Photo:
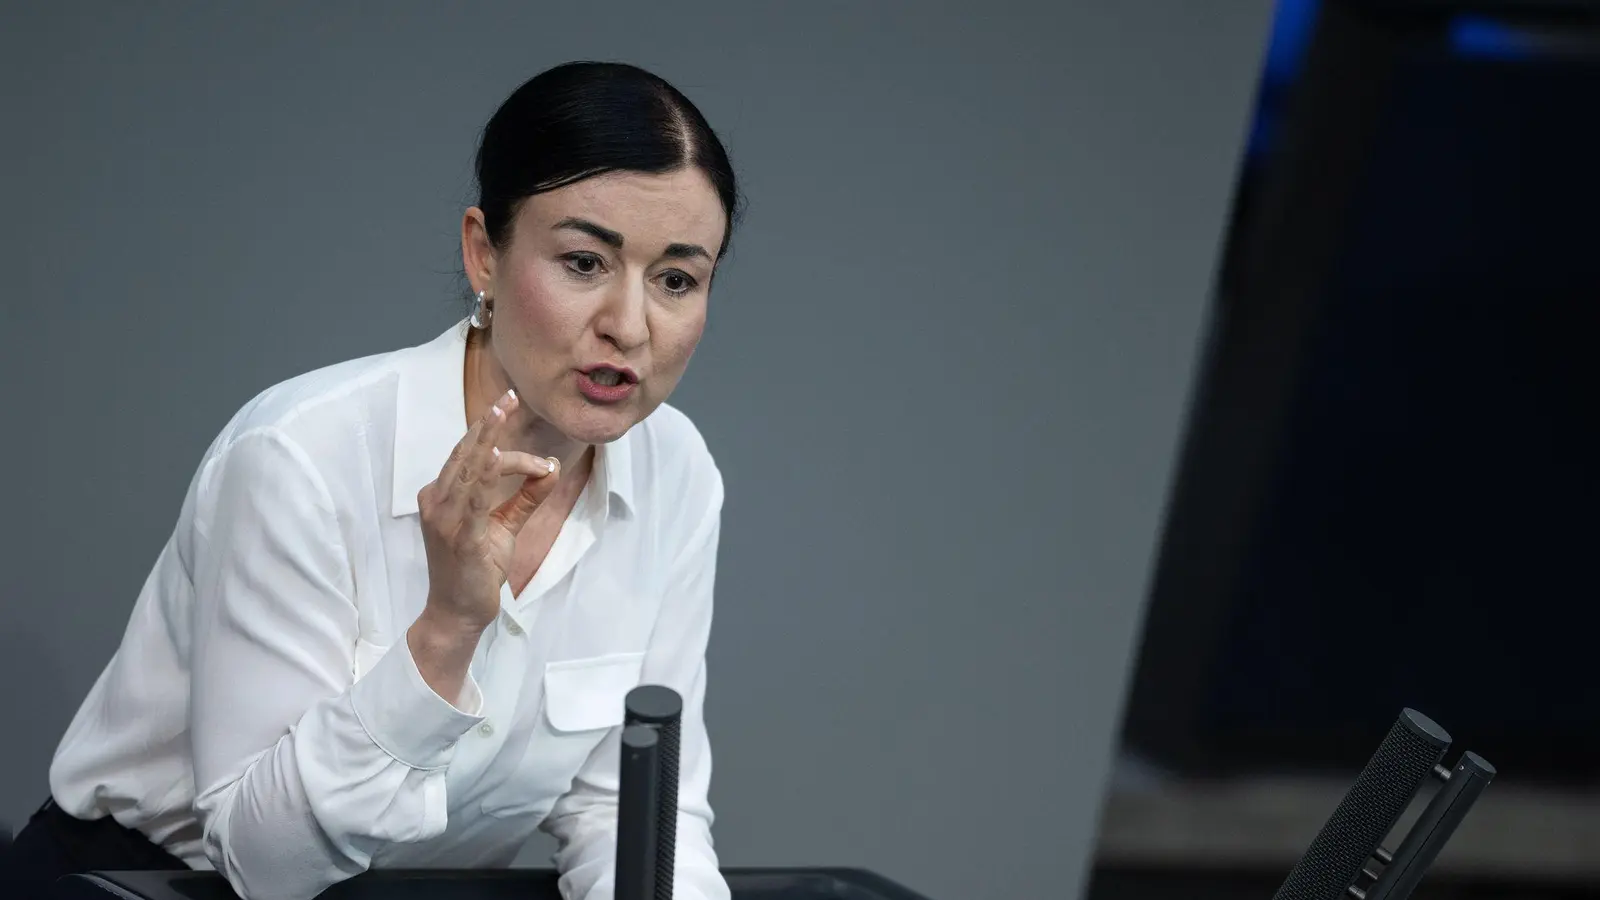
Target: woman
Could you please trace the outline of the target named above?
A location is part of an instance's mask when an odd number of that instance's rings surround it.
[[[463,262],[475,296],[471,318],[421,346],[335,365],[274,386],[243,407],[208,450],[186,496],[177,526],[140,594],[122,643],[63,737],[50,773],[52,798],[17,837],[13,865],[35,883],[85,869],[213,867],[250,900],[303,899],[368,868],[508,866],[536,827],[555,836],[565,897],[610,897],[622,697],[641,682],[669,685],[684,697],[676,866],[679,898],[727,898],[710,837],[710,755],[701,711],[723,483],[705,444],[687,417],[666,405],[703,332],[709,288],[736,215],[736,184],[724,149],[694,105],[664,81],[629,65],[576,63],[546,71],[516,90],[487,124],[476,159],[481,201],[462,217]]]

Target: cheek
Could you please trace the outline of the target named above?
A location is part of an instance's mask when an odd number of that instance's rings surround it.
[[[696,349],[705,329],[706,317],[703,307],[695,315],[674,321],[658,335],[654,341],[659,360],[668,368],[679,370],[686,366]]]
[[[514,311],[516,330],[524,341],[530,345],[540,345],[558,343],[583,324],[581,309],[564,294],[565,286],[557,275],[532,267],[521,273],[515,284]]]

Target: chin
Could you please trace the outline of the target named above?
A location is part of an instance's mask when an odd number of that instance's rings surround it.
[[[559,423],[561,432],[571,439],[586,444],[606,444],[622,438],[640,419],[630,404],[624,408],[607,408],[591,407],[575,411],[572,415],[565,417],[566,421]]]

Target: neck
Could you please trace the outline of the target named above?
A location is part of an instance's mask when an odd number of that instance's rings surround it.
[[[555,457],[560,460],[562,472],[574,475],[585,472],[592,457],[593,446],[569,438],[530,410],[524,398],[507,424],[504,449],[516,450],[543,457]],[[475,331],[467,343],[464,370],[464,394],[466,418],[469,426],[486,416],[492,404],[511,388],[511,384],[481,335]]]

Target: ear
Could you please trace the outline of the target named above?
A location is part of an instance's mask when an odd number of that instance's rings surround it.
[[[495,252],[488,233],[483,211],[477,207],[471,207],[464,213],[461,228],[463,266],[474,293],[486,291],[493,295],[492,283],[494,274]]]

